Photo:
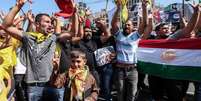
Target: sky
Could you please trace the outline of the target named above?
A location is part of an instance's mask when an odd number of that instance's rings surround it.
[[[55,12],[58,12],[59,10],[54,0],[32,0],[33,2],[34,3],[30,6],[29,2],[28,4],[27,2],[24,7],[23,8],[23,9],[25,12],[29,10],[31,7],[33,12],[35,14],[43,12],[43,13],[45,12],[49,14],[51,14]],[[94,12],[100,11],[101,9],[106,8],[106,0],[75,0],[75,2],[77,2],[81,1],[85,2],[90,9]],[[16,0],[0,0],[0,10],[6,11],[7,12],[9,8],[13,6],[14,5]],[[180,2],[181,4],[182,0],[155,0],[156,4],[159,4],[165,6],[172,3],[179,2]],[[108,6],[108,10],[109,10],[115,7],[114,3],[111,2],[114,0],[109,0]],[[194,0],[197,1],[199,0]]]

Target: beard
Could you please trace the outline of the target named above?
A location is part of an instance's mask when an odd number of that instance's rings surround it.
[[[92,39],[92,35],[88,34],[83,37],[84,41],[88,41]]]
[[[124,28],[123,31],[124,34],[127,35],[129,34],[129,30],[126,28]]]

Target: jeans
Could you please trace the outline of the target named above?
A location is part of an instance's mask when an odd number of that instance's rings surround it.
[[[25,90],[25,84],[23,80],[24,76],[24,74],[16,74],[15,76],[14,74],[15,81],[15,85],[16,93],[15,91],[16,95],[15,100],[18,101],[26,101]]]
[[[111,87],[112,83],[111,85],[112,81],[111,83],[113,74],[113,69],[112,64],[108,64],[106,65],[105,65],[101,67],[100,67],[98,71],[100,76],[100,79],[101,83],[100,81],[101,94],[103,98],[107,101],[110,101],[111,97],[112,99],[111,92]]]
[[[160,100],[164,98],[162,97],[166,94],[168,98],[168,101],[182,101],[184,96],[184,90],[185,92],[184,87],[186,84],[187,83],[181,80],[179,80],[167,79],[155,76],[153,76],[149,75],[149,85],[152,95],[155,100]]]
[[[65,88],[63,87],[61,88],[47,87],[44,93],[43,92],[44,96],[44,99],[47,101],[63,101],[64,96],[64,92]]]
[[[124,68],[118,68],[116,69],[117,83],[117,101],[134,101],[135,99],[135,95],[137,91],[138,74],[138,73],[136,68],[134,68],[130,70],[125,69],[126,67]]]
[[[64,92],[64,88],[54,88],[46,86],[40,87],[42,86],[29,86],[28,85],[27,90],[28,101],[63,101]]]
[[[33,86],[27,86],[26,93],[27,91],[27,98],[28,96],[27,100],[30,101],[46,101],[44,100],[43,99],[43,94],[45,87]]]
[[[201,101],[201,82],[194,82],[195,88],[195,101]]]
[[[146,88],[146,84],[145,86],[144,80],[146,76],[146,74],[145,74],[138,72],[138,89],[141,89]]]

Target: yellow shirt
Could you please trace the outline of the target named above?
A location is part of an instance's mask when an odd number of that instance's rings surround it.
[[[16,49],[19,45],[19,41],[13,38],[11,38],[9,43],[8,43],[7,47],[0,49],[0,68],[3,68],[9,72],[13,69],[12,68],[16,65]],[[1,41],[0,41],[1,44],[3,42]]]
[[[10,76],[7,71],[2,68],[0,68],[0,101],[7,101],[7,96],[11,87],[11,80]],[[4,80],[7,80],[8,82],[7,87],[6,84],[4,82]]]
[[[16,56],[16,49],[19,45],[19,41],[15,40],[17,39],[11,38],[7,44],[3,46],[3,49],[1,46],[0,53],[0,101],[7,101],[7,95],[10,89],[11,84],[10,83],[11,83],[11,79],[13,68],[16,64],[17,59]],[[5,39],[0,39],[0,45],[5,44]],[[5,80],[7,80],[9,83],[6,88],[6,85],[4,81]]]

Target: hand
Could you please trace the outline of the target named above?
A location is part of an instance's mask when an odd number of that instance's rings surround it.
[[[120,0],[116,0],[117,9],[118,7],[119,9],[122,5],[122,1]]]
[[[193,8],[194,12],[200,11],[200,5],[198,3],[197,5],[193,4],[188,4]]]
[[[110,54],[110,59],[112,60],[116,57],[116,53],[114,52]]]
[[[26,0],[17,0],[16,5],[22,6],[23,5],[28,1]]]
[[[148,19],[153,19],[153,15],[151,14],[149,14],[148,17]]]
[[[85,21],[85,17],[84,16],[80,16],[78,17],[79,23],[83,23]]]
[[[59,59],[60,61],[59,57],[54,57],[52,60],[54,69],[57,70],[59,67],[59,61],[60,63]]]
[[[79,10],[79,8],[77,4],[72,0],[71,0],[72,4],[72,5],[74,12],[73,14],[77,14]]]
[[[2,19],[3,20],[6,15],[5,12],[1,11],[0,12],[0,19]]]
[[[85,99],[83,100],[85,101],[89,101],[91,100]]]
[[[148,2],[147,0],[141,0],[142,4],[142,7],[146,7]]]
[[[183,26],[186,26],[188,24],[187,19],[186,17],[181,17],[181,23],[185,25]]]
[[[104,19],[98,18],[97,20],[96,18],[95,24],[96,22],[96,26],[99,28],[103,28],[106,27],[106,21]]]
[[[57,25],[62,26],[62,22],[60,18],[58,17],[60,16],[52,15],[51,20],[53,25],[56,26]]]
[[[20,16],[14,20],[13,25],[17,26],[18,24],[23,24],[21,23],[24,19],[25,21],[25,16]],[[21,25],[19,25],[19,26],[20,26]]]
[[[76,9],[77,4],[72,0],[71,1],[74,9],[75,7]]]
[[[16,5],[22,6],[23,5],[28,1],[31,5],[33,3],[32,0],[17,0]]]
[[[53,14],[51,18],[53,21],[60,21],[60,20],[59,16],[58,16],[54,14]]]
[[[22,14],[19,18],[19,20],[22,20],[20,21],[25,20],[26,17],[23,15]]]
[[[34,15],[33,15],[31,10],[29,10],[26,15],[26,16],[31,23],[34,23],[34,17],[35,19]]]
[[[86,17],[87,16],[91,15],[92,12],[88,9],[90,8],[87,8],[85,12]]]
[[[111,55],[106,56],[106,58],[108,62],[112,62],[112,61],[116,56],[116,54],[114,53],[109,54]]]

